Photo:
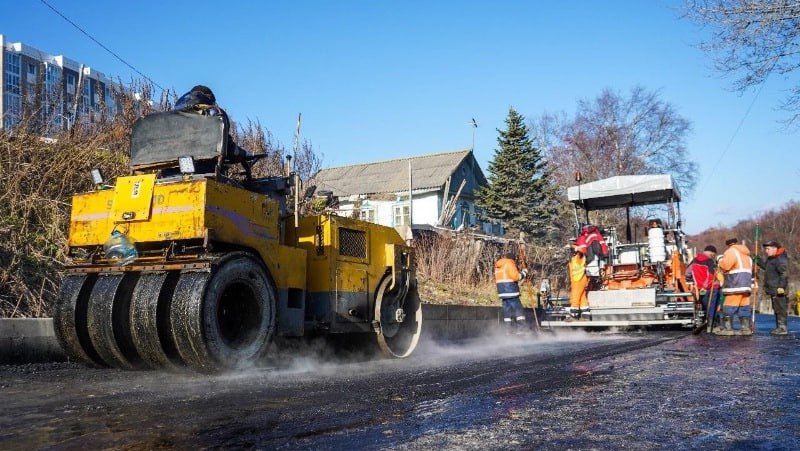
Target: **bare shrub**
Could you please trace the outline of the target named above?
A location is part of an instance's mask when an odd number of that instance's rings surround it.
[[[85,191],[92,188],[88,170],[96,166],[109,176],[123,174],[127,169],[127,149],[110,150],[98,136],[91,140],[85,137],[70,138],[65,132],[56,142],[45,142],[37,136],[26,134],[0,134],[0,238],[0,317],[37,317],[49,314],[49,306],[56,295],[61,280],[59,271],[65,258],[66,240],[70,209],[70,196],[75,192]]]
[[[417,272],[420,282],[423,299],[427,302],[449,304],[499,304],[495,286],[494,273],[495,262],[503,255],[509,253],[516,255],[518,263],[521,267],[519,243],[511,240],[489,239],[464,233],[456,233],[441,235],[434,233],[424,233],[415,238],[414,245],[417,258]],[[548,278],[553,287],[558,287],[564,277],[560,273],[565,273],[566,263],[559,249],[551,246],[527,246],[525,254],[526,261],[524,266],[528,268],[528,281],[521,287],[523,300],[528,305],[535,303],[535,293],[542,278]],[[532,298],[531,287],[534,294]]]

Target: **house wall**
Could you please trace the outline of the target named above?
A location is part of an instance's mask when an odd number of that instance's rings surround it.
[[[487,181],[473,155],[468,153],[449,174],[450,169],[441,172],[441,186],[416,186],[413,196],[413,217],[410,222],[414,225],[436,225],[443,209],[444,199],[451,199],[459,190],[461,183],[465,182],[456,202],[454,214],[448,223],[444,224],[445,228],[459,229],[463,228],[495,235],[502,234],[501,226],[479,221],[475,204],[476,193],[480,186],[486,185]],[[362,195],[354,194],[339,199],[339,214],[352,216],[357,204],[359,211],[359,218],[392,227],[406,224],[395,222],[395,207],[408,205],[408,191],[402,192]],[[380,189],[380,186],[359,186],[358,189],[373,191]],[[429,177],[425,182],[431,185],[438,183]],[[444,192],[445,184],[449,186],[448,193]],[[450,183],[445,183],[449,176]]]
[[[463,199],[458,202],[455,214],[449,223],[444,226],[456,229],[477,226],[482,233],[493,235],[502,235],[503,231],[500,225],[478,221],[476,208],[472,200]],[[435,225],[441,213],[442,197],[442,191],[414,195],[413,203],[413,216],[412,225]],[[395,206],[406,206],[407,202],[402,195],[398,195],[399,200],[375,199],[362,199],[360,209],[365,215],[364,219],[369,219],[378,224],[393,227],[399,224],[394,224],[394,212]],[[353,214],[355,202],[341,199],[337,213],[350,218]],[[374,211],[367,216],[369,210]]]
[[[420,194],[414,195],[412,213],[412,224],[425,224],[434,225],[438,219],[440,208],[440,194],[436,192]],[[388,226],[395,226],[394,221],[394,212],[396,206],[408,206],[408,200],[401,195],[397,196],[400,200],[376,199],[363,199],[361,202],[361,211],[368,215],[367,211],[371,210],[375,213],[371,213],[375,223]],[[345,215],[350,215],[354,207],[354,202],[350,201],[343,201],[340,199],[339,213]]]
[[[413,199],[413,208],[412,212],[413,216],[412,224],[426,224],[433,225],[437,222],[440,212],[440,203],[441,205],[440,194],[435,192]]]

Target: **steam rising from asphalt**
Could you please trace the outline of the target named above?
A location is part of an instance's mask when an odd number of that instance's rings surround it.
[[[600,340],[622,340],[624,336],[612,334],[591,333],[581,330],[569,329],[552,331],[544,330],[537,334],[511,335],[506,334],[501,331],[490,333],[478,338],[460,342],[430,341],[421,344],[418,354],[439,362],[446,358],[451,361],[468,360],[478,360],[498,356],[548,354],[556,352],[561,348],[568,348],[579,347],[588,341],[596,342]]]
[[[344,355],[322,341],[310,342],[288,348],[276,346],[267,366],[245,368],[221,375],[213,376],[222,380],[233,380],[254,378],[271,380],[335,378],[363,376],[368,373],[390,371],[398,367],[426,369],[431,369],[448,364],[503,357],[528,355],[557,356],[575,348],[580,349],[588,342],[626,340],[626,336],[569,329],[571,330],[543,331],[537,334],[517,335],[507,335],[501,332],[490,333],[478,338],[456,342],[435,340],[428,338],[423,339],[414,354],[406,359],[387,359],[358,352],[352,352]]]
[[[127,381],[125,387],[117,387],[118,382],[113,378],[85,385],[86,393],[102,392],[131,391],[143,397],[162,397],[185,396],[211,397],[247,388],[292,386],[308,381],[323,382],[322,389],[336,390],[343,379],[355,379],[371,375],[395,375],[399,369],[416,371],[420,374],[439,371],[452,364],[482,361],[491,366],[492,359],[519,356],[532,356],[543,359],[555,359],[599,341],[618,341],[636,339],[630,335],[605,334],[575,330],[559,330],[555,332],[544,331],[538,334],[510,336],[500,333],[490,333],[482,337],[458,342],[434,340],[425,336],[415,353],[407,359],[388,359],[356,352],[344,355],[321,340],[294,344],[290,346],[275,346],[266,363],[221,374],[208,375],[189,372],[142,372],[137,375],[135,382]]]

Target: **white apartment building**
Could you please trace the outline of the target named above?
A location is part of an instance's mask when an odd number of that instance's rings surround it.
[[[61,130],[73,124],[76,120],[80,123],[94,121],[103,112],[109,117],[113,115],[115,107],[111,91],[112,82],[104,74],[61,55],[54,56],[20,42],[8,42],[5,36],[0,33],[0,68],[0,129],[12,129],[24,118],[33,118],[40,121],[45,134]]]

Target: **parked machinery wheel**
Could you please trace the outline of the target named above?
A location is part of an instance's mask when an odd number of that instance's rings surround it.
[[[263,265],[251,255],[244,253],[234,253],[226,256],[217,261],[210,272],[183,271],[175,288],[170,308],[170,322],[177,351],[184,363],[199,371],[210,372],[239,367],[256,362],[265,355],[275,329],[276,293]]]
[[[87,315],[88,301],[96,280],[96,274],[67,274],[64,279],[54,309],[53,321],[55,336],[68,357],[92,366],[99,367],[107,366],[92,345],[87,326]]]
[[[380,283],[376,297],[374,310],[375,318],[379,323],[376,333],[377,343],[382,352],[388,357],[401,358],[409,356],[416,347],[421,333],[422,317],[422,308],[416,285],[406,281],[407,286],[401,283],[396,284],[393,289],[389,290],[392,278],[387,276]]]
[[[103,361],[110,366],[118,368],[129,369],[146,368],[145,364],[137,352],[131,336],[131,327],[129,315],[132,293],[139,276],[138,272],[126,272],[124,273],[100,273],[89,297],[87,312],[87,327],[92,344]]]
[[[170,305],[176,284],[180,275],[180,271],[159,271],[142,273],[133,291],[130,313],[131,334],[134,345],[148,367],[153,368],[173,368],[183,366],[172,337],[169,316]]]

